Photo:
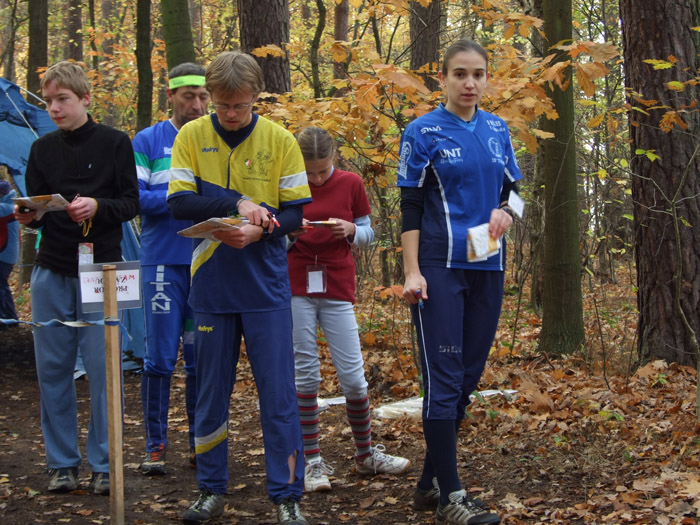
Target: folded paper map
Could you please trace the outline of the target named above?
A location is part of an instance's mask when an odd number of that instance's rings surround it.
[[[36,210],[36,220],[40,219],[46,212],[65,210],[70,204],[61,194],[53,194],[51,195],[44,195],[25,197],[20,197],[14,198],[14,201],[17,206],[28,208],[32,210]]]
[[[218,240],[212,235],[218,231],[230,229],[237,229],[249,223],[248,218],[212,218],[194,225],[178,232],[179,235],[192,238],[206,238],[214,241]]]
[[[467,257],[469,262],[475,262],[485,260],[498,252],[500,245],[500,241],[492,238],[488,230],[488,222],[468,229],[468,238]]]

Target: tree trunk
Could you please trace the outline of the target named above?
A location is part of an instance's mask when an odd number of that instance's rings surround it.
[[[28,4],[29,26],[29,43],[27,63],[27,90],[41,98],[39,68],[48,66],[48,2],[44,0],[29,0]],[[19,276],[20,284],[23,285],[30,282],[31,274],[36,251],[35,249],[36,233],[30,233],[22,227],[22,237],[20,261],[21,267]],[[28,96],[27,101],[38,106],[38,102],[34,97]]]
[[[244,52],[249,52],[262,46],[274,44],[284,49],[289,40],[289,8],[287,0],[238,0],[240,21],[241,47]],[[291,91],[291,83],[288,53],[285,51],[284,57],[275,56],[255,57],[262,68],[266,92],[282,94]]]
[[[94,36],[91,35],[90,40],[90,47],[92,54],[92,66],[94,71],[99,71],[99,55],[97,46],[95,40]],[[95,4],[95,0],[88,0],[88,6],[89,20],[91,28],[95,31],[97,27],[96,23]]]
[[[334,40],[342,42],[346,42],[348,38],[349,0],[342,0],[335,3],[334,14]],[[343,62],[334,62],[333,69],[333,78],[338,79],[346,78],[347,64]]]
[[[545,216],[543,265],[543,320],[539,343],[540,350],[560,354],[571,353],[579,348],[584,342],[581,282],[581,265],[579,255],[579,211],[577,193],[574,123],[574,103],[571,76],[571,68],[567,68],[566,89],[560,89],[555,86],[549,92],[559,116],[558,120],[545,120],[543,129],[554,134],[554,138],[544,142]],[[543,0],[544,30],[550,46],[572,38],[572,9],[571,0]],[[568,60],[566,53],[558,50],[549,50],[558,54],[556,61]]]
[[[3,77],[10,81],[15,82],[15,45],[17,30],[22,22],[19,20],[18,5],[18,0],[10,2],[0,2],[0,7],[6,12],[6,16],[9,22],[0,32],[5,47],[4,47],[0,61],[3,65]]]
[[[82,22],[82,0],[69,0],[68,4],[67,23],[67,37],[65,57],[79,62],[83,62],[83,45]]]
[[[137,118],[137,132],[151,125],[152,113],[153,73],[151,66],[151,54],[152,50],[151,35],[151,0],[137,0],[136,39],[136,55],[138,75]]]
[[[697,335],[700,330],[700,227],[700,156],[700,116],[696,108],[700,95],[700,87],[690,84],[679,90],[669,90],[667,82],[683,81],[698,74],[699,35],[691,28],[700,25],[698,2],[678,1],[660,3],[652,0],[620,0],[620,14],[623,26],[624,61],[627,87],[639,96],[631,96],[628,101],[633,109],[628,113],[632,155],[632,196],[634,204],[635,256],[637,266],[639,323],[637,328],[639,357],[644,361],[658,358],[689,365],[697,362],[698,346]],[[688,129],[676,126],[663,130],[662,118],[673,109],[680,110],[678,117]],[[677,61],[673,67],[656,71],[643,60],[652,59],[667,60],[671,55]],[[652,152],[659,158],[649,158],[645,152]],[[653,99],[652,108],[643,103]]]
[[[543,277],[543,246],[544,218],[544,148],[540,140],[540,147],[535,155],[533,178],[530,185],[531,191],[531,203],[528,207],[527,215],[528,219],[529,255],[531,262],[531,269],[530,306],[540,317],[542,313],[543,290],[544,286]],[[544,41],[538,30],[534,28],[531,32],[531,39],[534,55],[540,57],[544,54]],[[542,18],[542,0],[534,0],[533,5],[533,16]],[[543,115],[538,120],[538,127],[542,128],[545,119]]]
[[[39,68],[46,67],[48,60],[48,4],[47,0],[28,0],[29,31],[29,43],[27,63],[27,90],[41,98],[40,85]],[[32,97],[28,97],[28,102],[36,105],[37,101]]]
[[[318,59],[318,52],[322,35],[325,28],[326,18],[326,9],[323,0],[316,0],[316,3],[318,12],[316,29],[309,50],[309,59],[311,67],[312,81],[314,93],[314,97],[317,98],[324,96],[320,78]]]
[[[103,73],[101,82],[103,90],[108,93],[113,91],[114,81],[112,77],[112,72],[109,63],[114,60],[114,53],[115,39],[114,35],[115,25],[115,6],[113,1],[109,0],[101,0],[100,7],[100,26],[103,34],[107,35],[102,42],[102,55]],[[114,104],[109,98],[105,97],[101,102],[100,122],[108,126],[117,127],[118,123],[118,118],[114,109]]]
[[[411,2],[410,29],[411,46],[410,51],[410,69],[415,70],[425,66],[430,66],[430,73],[420,73],[427,87],[434,92],[440,86],[436,79],[439,56],[441,20],[441,0],[432,0],[428,6],[424,7],[417,1]]]
[[[189,0],[190,25],[191,25],[193,36],[193,45],[196,51],[198,48],[201,52],[202,46],[202,35],[203,31],[202,18],[202,5],[200,1]]]
[[[195,53],[189,14],[189,8],[187,0],[164,0],[160,3],[162,16],[163,32],[166,49],[166,57],[169,70],[184,62],[196,62],[196,57]]]

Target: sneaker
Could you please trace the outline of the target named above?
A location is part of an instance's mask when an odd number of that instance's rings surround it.
[[[440,490],[436,477],[432,477],[432,487],[426,491],[417,486],[414,488],[413,509],[421,511],[436,510],[440,500]],[[488,509],[480,498],[474,498],[467,492],[466,497],[472,501],[476,506],[486,510]]]
[[[326,465],[322,458],[321,457],[311,460],[306,464],[304,478],[304,488],[305,492],[316,492],[331,491],[331,485],[328,476],[334,473],[333,467]]]
[[[417,486],[415,487],[413,497],[413,508],[420,511],[435,510],[439,504],[440,496],[440,490],[437,481],[437,477],[432,477],[432,486],[429,490],[424,490]]]
[[[204,490],[192,506],[188,510],[183,513],[182,519],[186,522],[200,523],[223,514],[225,505],[225,498],[223,494],[217,494]]]
[[[96,495],[109,495],[110,491],[110,481],[108,472],[93,472],[89,487]]]
[[[78,471],[78,467],[68,467],[70,468],[48,469],[48,472],[50,479],[48,486],[48,490],[52,492],[69,492],[77,489],[78,485],[77,475]]]
[[[355,456],[355,465],[356,471],[360,474],[376,474],[380,473],[387,474],[401,474],[407,471],[410,465],[410,461],[405,458],[390,455],[384,453],[385,448],[382,444],[375,447],[370,447],[370,455],[359,461]]]
[[[298,525],[309,525],[309,523],[300,511],[298,502],[289,499],[281,502],[277,507],[277,519],[279,524]]]
[[[165,443],[159,444],[157,449],[147,454],[145,459],[140,466],[141,471],[146,475],[163,475],[166,473],[165,458],[166,452]]]
[[[449,494],[450,503],[443,505],[438,504],[436,515],[436,523],[440,524],[467,525],[475,525],[496,524],[500,523],[500,517],[496,514],[477,506],[472,499],[467,496],[466,491],[462,489]]]

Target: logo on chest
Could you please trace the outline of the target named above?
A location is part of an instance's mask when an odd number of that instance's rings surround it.
[[[270,151],[265,150],[256,152],[254,159],[248,158],[243,163],[245,168],[242,179],[249,180],[270,181],[271,179],[270,173],[272,164],[272,155]]]
[[[438,150],[440,156],[442,160],[439,162],[442,164],[446,163],[453,164],[463,163],[462,152],[461,146],[456,148],[447,148]]]

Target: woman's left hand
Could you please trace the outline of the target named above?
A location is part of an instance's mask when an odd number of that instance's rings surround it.
[[[347,237],[354,237],[355,231],[355,224],[338,218],[329,218],[330,221],[335,221],[337,224],[330,226],[331,231],[333,235],[336,239],[343,239]]]
[[[499,208],[497,208],[492,210],[489,223],[489,233],[493,239],[499,239],[513,223],[513,218],[507,212]]]

